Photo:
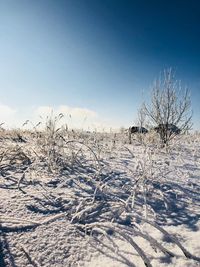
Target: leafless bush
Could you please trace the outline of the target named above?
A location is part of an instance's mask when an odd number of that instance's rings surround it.
[[[156,80],[153,86],[151,97],[151,101],[149,105],[148,104],[144,104],[143,112],[145,113],[152,127],[157,127],[158,132],[160,136],[162,143],[168,145],[169,141],[175,137],[179,131],[183,133],[191,129],[192,123],[191,103],[190,96],[188,88],[184,88],[181,84],[181,82],[175,79],[174,73],[171,69],[167,69],[160,78]],[[175,131],[170,127],[177,127]]]

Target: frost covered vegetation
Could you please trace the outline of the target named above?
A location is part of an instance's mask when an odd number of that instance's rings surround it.
[[[200,221],[200,134],[180,135],[173,140],[167,149],[160,146],[159,139],[155,133],[149,133],[144,136],[138,135],[132,136],[132,144],[129,144],[127,133],[102,133],[77,131],[55,126],[59,117],[47,121],[44,131],[39,131],[36,126],[33,131],[0,129],[0,229],[1,233],[0,266],[15,266],[20,267],[43,266],[47,267],[52,266],[138,266],[199,266],[200,262]]]

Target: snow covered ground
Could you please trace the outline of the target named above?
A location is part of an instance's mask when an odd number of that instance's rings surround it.
[[[0,266],[14,266],[21,267],[42,266],[46,267],[53,266],[59,267],[64,266],[102,267],[145,266],[200,266],[200,134],[181,136],[174,140],[167,151],[159,145],[155,137],[145,136],[142,142],[137,136],[133,138],[133,144],[128,144],[127,134],[101,133],[88,133],[59,130],[52,128],[44,133],[40,132],[4,131],[0,132],[0,229],[1,233],[0,248]]]

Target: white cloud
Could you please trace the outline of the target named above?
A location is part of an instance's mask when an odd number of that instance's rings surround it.
[[[95,118],[97,118],[98,117],[96,112],[85,108],[71,107],[63,105],[57,107],[43,106],[37,107],[34,112],[35,114],[36,115],[44,118],[50,115],[58,116],[58,114],[62,113],[64,116],[69,117],[76,119]]]
[[[53,110],[53,108],[49,106],[42,106],[35,108],[33,111],[33,115],[36,116],[40,116],[45,118],[46,117],[50,115]]]
[[[43,117],[48,116],[52,113],[56,116],[57,115],[61,113],[66,116],[69,116],[78,118],[93,117],[93,118],[97,117],[97,113],[91,110],[85,108],[71,107],[63,105],[59,106],[54,108],[49,106],[41,106],[37,108],[36,107],[35,114],[36,114]]]
[[[12,108],[7,105],[0,104],[0,123],[10,124],[14,123],[15,119],[15,116],[17,112],[16,110]]]
[[[70,114],[72,118],[73,117],[78,118],[82,118],[84,119],[88,117],[89,118],[95,118],[97,117],[97,113],[91,110],[84,108],[80,108],[74,107],[76,108],[72,108],[65,106],[60,106],[59,111],[61,113],[66,114]]]
[[[3,117],[7,117],[14,114],[16,111],[17,110],[15,110],[10,107],[9,106],[0,104],[0,116]]]
[[[29,128],[41,121],[43,126],[48,116],[57,116],[61,113],[65,116],[59,121],[58,126],[66,124],[71,129],[77,128],[87,130],[110,131],[111,128],[117,128],[109,120],[105,120],[101,118],[95,111],[87,108],[75,107],[70,107],[66,105],[62,105],[55,107],[48,106],[28,107],[24,107],[17,110],[13,109],[13,108],[6,105],[0,105],[0,123],[4,122],[6,127],[12,128],[17,127],[22,127],[23,123],[27,120],[30,122],[25,127]]]
[[[37,119],[37,122],[39,118],[41,118],[45,119],[52,114],[54,116],[58,116],[61,112],[64,116],[60,122],[60,124],[67,124],[69,128],[76,128],[88,130],[96,130],[94,129],[101,130],[109,130],[111,126],[109,123],[101,119],[98,114],[94,111],[86,108],[74,107],[70,107],[66,105],[59,105],[61,106],[53,107],[55,108],[48,106],[41,106],[36,109],[34,113],[35,114],[34,118],[35,124]]]

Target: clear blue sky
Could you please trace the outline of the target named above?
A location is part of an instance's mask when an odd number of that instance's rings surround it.
[[[200,0],[194,0],[151,0],[123,0],[119,1],[115,0],[31,0],[0,0],[0,104],[23,112],[23,119],[27,114],[27,120],[31,108],[43,106],[50,106],[57,107],[61,105],[72,107],[84,108],[96,112],[101,119],[107,119],[114,124],[120,126],[127,126],[133,122],[140,103],[150,95],[150,86],[154,80],[164,68],[172,67],[176,70],[177,78],[190,88],[192,96],[192,102],[194,114],[194,128],[200,129]]]

